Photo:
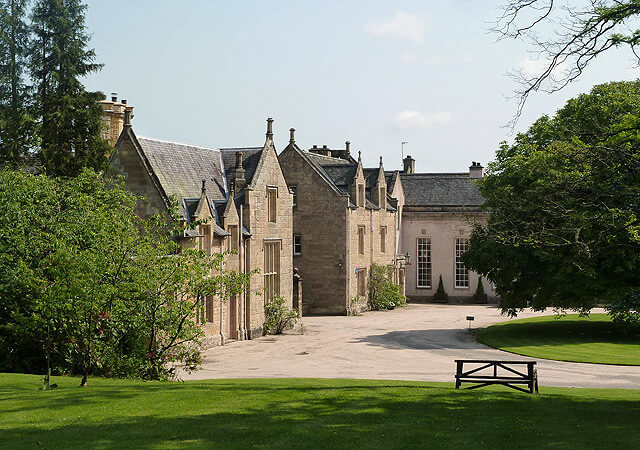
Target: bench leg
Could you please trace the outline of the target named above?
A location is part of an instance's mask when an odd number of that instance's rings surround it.
[[[461,381],[460,378],[462,374],[462,371],[463,363],[459,361],[457,362],[456,377],[456,383],[455,388],[458,389],[459,389],[461,385]]]

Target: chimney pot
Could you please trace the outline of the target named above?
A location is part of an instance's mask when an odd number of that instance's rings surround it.
[[[295,143],[295,131],[297,131],[293,128],[290,128],[290,143],[293,144]]]
[[[473,179],[482,178],[484,177],[484,174],[483,167],[480,162],[476,162],[474,161],[473,160],[472,165],[469,169],[469,177]]]
[[[111,95],[112,97],[111,98],[113,102],[117,102],[117,92],[112,92]]]
[[[131,111],[129,108],[125,108],[124,115],[124,124],[122,125],[129,127],[131,126]]]
[[[127,101],[128,100],[124,99],[120,101],[122,102],[121,103],[125,105],[127,105]]]
[[[313,145],[313,149],[317,149],[318,148],[317,145]]]
[[[407,174],[411,174],[415,173],[415,161],[410,155],[406,155],[408,156],[403,160],[403,164],[404,168],[403,172]]]
[[[321,148],[326,149],[328,148],[327,145],[322,145],[324,146]]]
[[[202,188],[201,188],[203,196],[206,192],[206,179],[202,179]]]
[[[268,118],[267,121],[267,128],[266,137],[272,139],[273,137],[273,118]]]
[[[345,143],[346,151],[347,155],[350,154],[350,141],[346,141]]]
[[[239,151],[237,152],[236,153],[236,166],[234,166],[238,169],[242,169],[243,153],[244,152]]]

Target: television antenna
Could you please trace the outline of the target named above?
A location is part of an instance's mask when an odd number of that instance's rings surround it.
[[[404,160],[404,148],[405,144],[409,144],[408,143],[407,141],[404,141],[401,143],[402,147],[401,155],[403,160]]]

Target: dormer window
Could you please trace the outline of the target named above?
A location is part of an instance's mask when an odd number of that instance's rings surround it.
[[[379,192],[379,205],[381,209],[386,209],[386,191],[384,187],[380,187]]]
[[[357,206],[365,206],[365,188],[363,184],[358,184],[357,189]]]

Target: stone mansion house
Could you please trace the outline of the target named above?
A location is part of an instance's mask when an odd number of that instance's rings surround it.
[[[231,250],[225,257],[226,268],[245,273],[258,269],[245,293],[224,303],[214,298],[206,299],[200,319],[210,343],[222,343],[230,339],[248,339],[261,335],[264,321],[264,304],[277,294],[285,298],[288,306],[298,308],[303,314],[346,314],[355,296],[366,298],[368,277],[373,263],[386,267],[388,276],[401,287],[410,301],[432,301],[441,275],[449,302],[471,301],[479,282],[493,300],[495,295],[490,285],[465,267],[460,258],[467,246],[473,224],[487,219],[481,208],[483,200],[473,180],[483,176],[483,166],[474,162],[467,173],[415,173],[415,160],[409,156],[403,160],[403,170],[385,171],[381,157],[378,167],[363,167],[360,151],[355,159],[348,141],[343,150],[314,146],[305,151],[296,144],[295,130],[291,129],[288,144],[279,154],[274,141],[273,119],[268,119],[266,137],[262,145],[225,148],[196,146],[137,136],[132,126],[133,108],[114,94],[110,100],[103,100],[105,127],[104,137],[115,147],[110,161],[116,172],[123,176],[128,189],[144,198],[137,206],[138,213],[144,216],[168,210],[172,199],[177,199],[183,222],[201,221],[200,225],[185,232],[180,241],[182,248],[199,248],[210,253]]]

